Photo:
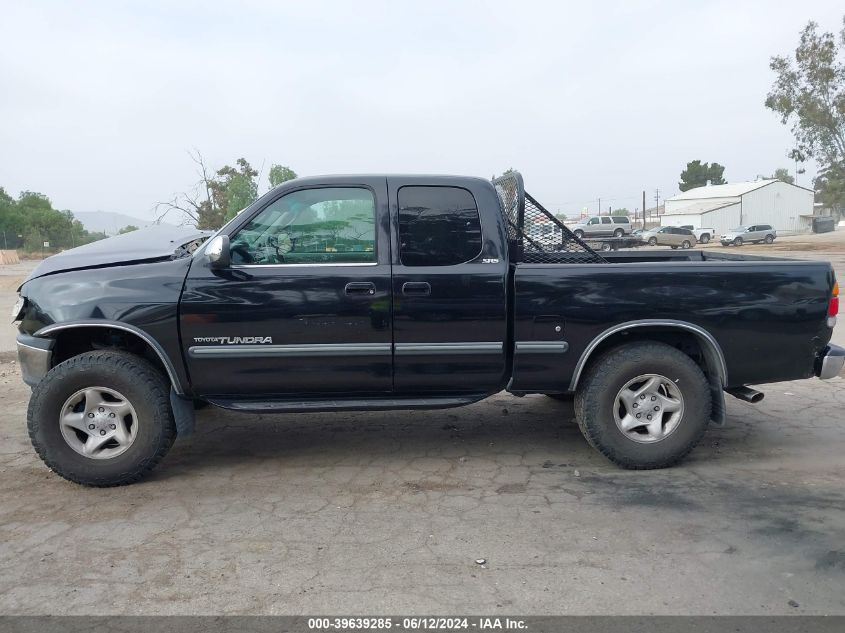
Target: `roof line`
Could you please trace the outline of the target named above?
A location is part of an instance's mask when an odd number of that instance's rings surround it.
[[[735,200],[737,201],[728,202],[717,207],[703,211],[697,214],[702,215],[714,211],[738,204],[741,204],[741,200]],[[688,207],[683,207],[675,211],[677,212],[666,212],[662,215],[695,215],[693,214],[685,214],[681,213],[684,209],[688,208],[694,205],[688,205]]]

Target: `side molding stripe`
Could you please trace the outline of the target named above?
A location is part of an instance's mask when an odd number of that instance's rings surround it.
[[[341,356],[389,356],[391,352],[391,343],[367,343],[365,344],[316,344],[294,345],[229,345],[193,346],[189,348],[189,355],[194,358],[234,358],[286,357]]]
[[[518,353],[540,353],[557,354],[567,352],[569,348],[569,344],[564,341],[517,341],[515,344],[515,351]]]
[[[395,352],[396,356],[429,355],[472,354],[498,354],[502,353],[503,347],[503,342],[457,342],[455,343],[397,343],[395,346]]]

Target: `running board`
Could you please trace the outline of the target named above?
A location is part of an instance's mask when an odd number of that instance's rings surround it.
[[[215,406],[229,410],[256,413],[294,413],[377,410],[381,411],[388,410],[442,409],[468,405],[486,398],[488,393],[465,396],[397,398],[299,400],[239,400],[207,398],[208,402]]]

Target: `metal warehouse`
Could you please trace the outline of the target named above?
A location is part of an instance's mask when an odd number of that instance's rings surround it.
[[[780,233],[806,233],[811,231],[814,206],[814,191],[778,180],[765,180],[699,187],[684,192],[665,201],[665,212],[661,217],[661,224],[665,226],[692,225],[696,228],[714,228],[716,236],[738,226],[758,224],[770,224]]]

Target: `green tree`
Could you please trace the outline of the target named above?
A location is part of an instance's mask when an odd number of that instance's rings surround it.
[[[794,61],[788,57],[778,56],[771,58],[770,67],[776,74],[776,79],[765,101],[765,106],[778,114],[783,124],[790,124],[796,143],[796,148],[804,157],[817,159],[824,164],[833,164],[845,160],[845,17],[839,34],[840,42],[838,46],[835,35],[829,32],[819,33],[818,26],[815,22],[809,22],[801,33],[799,44],[794,53]]]
[[[217,176],[212,182],[212,193],[216,207],[223,212],[223,220],[227,221],[235,216],[238,212],[251,204],[258,196],[258,186],[256,180],[258,173],[245,158],[239,158],[236,162],[236,167],[226,165],[217,171]]]
[[[628,209],[626,208],[618,208],[612,210],[611,213],[612,216],[627,216],[630,214]]]
[[[762,174],[758,174],[758,178],[767,180],[771,179],[778,180],[791,184],[795,184],[795,178],[792,176],[787,168],[777,168],[772,175],[768,176]]]
[[[138,227],[134,225],[128,225],[124,227],[120,229],[119,228],[118,234],[124,234],[139,230],[139,227]]]
[[[765,101],[765,106],[777,114],[783,124],[790,125],[796,143],[791,155],[797,160],[813,159],[820,170],[814,182],[818,196],[824,203],[839,209],[845,206],[845,112],[845,16],[838,38],[832,32],[820,32],[817,23],[810,21],[802,31],[793,57],[777,56],[771,58],[770,67],[777,77]]]
[[[290,168],[291,167],[275,164],[273,164],[269,171],[268,177],[271,189],[283,183],[298,177],[295,171]]]
[[[43,242],[48,242],[50,251],[78,246],[105,237],[103,234],[89,233],[73,215],[69,210],[61,211],[54,208],[49,198],[44,194],[27,191],[21,193],[16,201],[4,189],[0,188],[0,243],[1,248],[25,248],[31,251],[43,251]]]
[[[695,160],[688,163],[680,175],[679,189],[683,192],[698,187],[706,186],[708,182],[713,185],[725,184],[726,181],[723,176],[725,167],[715,162],[711,164],[699,160]]]
[[[243,209],[256,200],[258,196],[257,172],[244,157],[236,161],[235,166],[227,165],[215,171],[207,165],[202,155],[196,150],[189,154],[196,165],[200,179],[191,190],[175,194],[169,201],[161,202],[156,205],[157,214],[159,221],[172,212],[178,213],[182,222],[196,225],[199,229],[217,229]]]

